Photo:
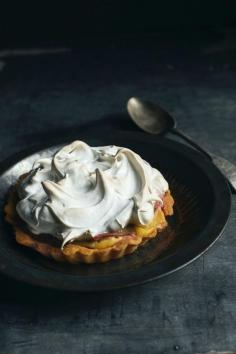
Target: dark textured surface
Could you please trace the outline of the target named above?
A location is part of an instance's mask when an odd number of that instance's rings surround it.
[[[0,155],[2,160],[22,149],[37,145],[46,140],[54,143],[54,131],[60,132],[62,138],[74,137],[80,126],[90,121],[106,120],[127,129],[133,128],[117,115],[124,107],[129,96],[138,95],[162,103],[175,115],[181,128],[208,149],[236,163],[236,101],[236,43],[234,34],[222,34],[210,36],[186,43],[182,41],[161,41],[154,37],[133,42],[129,39],[98,44],[93,51],[87,43],[81,50],[49,56],[32,56],[1,59],[0,84]],[[214,350],[234,350],[236,346],[236,263],[235,218],[236,202],[233,196],[232,216],[223,236],[209,252],[184,270],[167,278],[134,288],[96,294],[76,294],[55,292],[23,285],[1,276],[0,307],[0,351],[5,354],[24,353],[84,353],[88,354],[107,353],[167,353],[198,353]]]
[[[183,32],[185,36],[190,32],[194,35],[207,28],[235,27],[236,21],[236,6],[234,0],[228,0],[226,6],[225,1],[221,0],[189,1],[190,0],[174,1],[150,0],[146,3],[142,1],[132,0],[120,0],[115,2],[108,0],[100,0],[86,1],[78,0],[75,5],[67,6],[65,1],[58,2],[57,7],[55,12],[55,6],[48,4],[44,6],[39,2],[24,4],[23,2],[15,4],[13,12],[11,4],[6,3],[2,6],[0,14],[0,33],[4,33],[0,38],[0,43],[6,47],[19,47],[19,44],[28,46],[41,44],[45,42],[51,46],[53,42],[60,43],[70,43],[85,35],[103,34],[110,35],[119,34],[162,33],[163,31],[170,32]]]

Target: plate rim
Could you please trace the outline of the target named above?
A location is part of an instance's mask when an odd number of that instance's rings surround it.
[[[130,270],[124,273],[90,276],[79,276],[79,283],[75,281],[76,275],[61,273],[53,271],[53,282],[47,280],[49,270],[45,271],[29,267],[25,263],[13,264],[8,268],[9,261],[6,256],[4,264],[4,259],[0,258],[0,272],[19,281],[38,286],[54,289],[61,290],[85,292],[92,291],[101,291],[127,287],[145,283],[171,274],[185,267],[200,257],[212,247],[222,234],[227,224],[231,210],[231,192],[228,183],[225,178],[215,165],[198,152],[190,147],[177,141],[162,137],[154,137],[141,132],[136,132],[132,135],[132,139],[137,140],[141,138],[149,143],[159,143],[164,147],[175,151],[186,158],[195,163],[208,178],[213,190],[215,201],[211,218],[204,229],[200,232],[202,241],[199,245],[199,238],[186,245],[178,251],[178,257],[172,257],[176,261],[170,265],[165,258],[159,262],[157,270],[155,262],[148,263],[138,269]],[[28,149],[6,159],[0,165],[0,176],[23,159],[48,148],[44,146],[40,151],[36,146],[27,154]],[[221,218],[217,225],[212,225],[213,214],[221,214]],[[78,138],[86,140],[86,131],[78,133]],[[131,138],[130,132],[121,131],[123,137]],[[224,199],[224,206],[219,209],[220,199],[223,195]],[[12,164],[12,159],[17,159],[17,162]],[[60,144],[54,144],[50,147],[55,147]],[[91,136],[91,129],[87,138]],[[20,160],[17,156],[23,156]],[[86,279],[85,284],[81,283]],[[166,270],[162,271],[163,266]],[[132,279],[129,278],[132,274]],[[115,133],[117,136],[117,129]],[[99,282],[96,280],[100,278]]]

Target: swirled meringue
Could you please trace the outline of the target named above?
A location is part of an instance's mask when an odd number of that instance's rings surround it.
[[[157,169],[153,168],[137,154],[130,149],[115,146],[91,147],[81,141],[76,141],[60,149],[54,156],[36,161],[27,177],[22,181],[18,190],[19,200],[16,207],[18,214],[26,223],[30,231],[34,234],[49,234],[61,240],[63,246],[68,242],[80,238],[93,237],[102,233],[117,231],[132,223],[146,225],[154,216],[154,208],[156,201],[162,202],[162,197],[168,189],[168,183]]]

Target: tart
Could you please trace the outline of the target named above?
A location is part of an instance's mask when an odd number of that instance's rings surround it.
[[[151,166],[132,150],[115,146],[91,147],[81,141],[75,141],[61,149],[53,155],[35,162],[31,171],[22,174],[16,184],[11,188],[5,208],[6,219],[14,228],[16,240],[19,244],[33,249],[46,257],[52,258],[57,261],[72,263],[101,263],[122,257],[133,252],[139,247],[158,235],[167,225],[166,217],[172,215],[174,201],[167,182],[159,171]]]

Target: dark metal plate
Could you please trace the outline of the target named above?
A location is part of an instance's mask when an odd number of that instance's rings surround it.
[[[175,215],[169,219],[169,226],[159,237],[149,242],[134,253],[121,259],[102,264],[87,265],[83,264],[77,265],[62,264],[45,258],[34,251],[24,248],[15,242],[12,229],[4,220],[3,215],[0,221],[0,270],[4,273],[19,280],[41,286],[64,290],[93,291],[124,287],[149,281],[163,276],[183,267],[198,257],[210,247],[222,233],[230,213],[231,201],[231,195],[227,182],[215,166],[201,155],[193,150],[179,143],[167,139],[150,136],[144,133],[111,131],[105,128],[100,129],[96,128],[78,133],[78,138],[94,146],[112,144],[129,147],[137,152],[153,166],[157,168],[166,176],[175,199]],[[29,155],[23,153],[19,156],[2,163],[0,181],[0,207],[3,209],[9,187],[15,182],[20,174],[29,170],[34,160],[53,152],[59,148],[54,146]]]

